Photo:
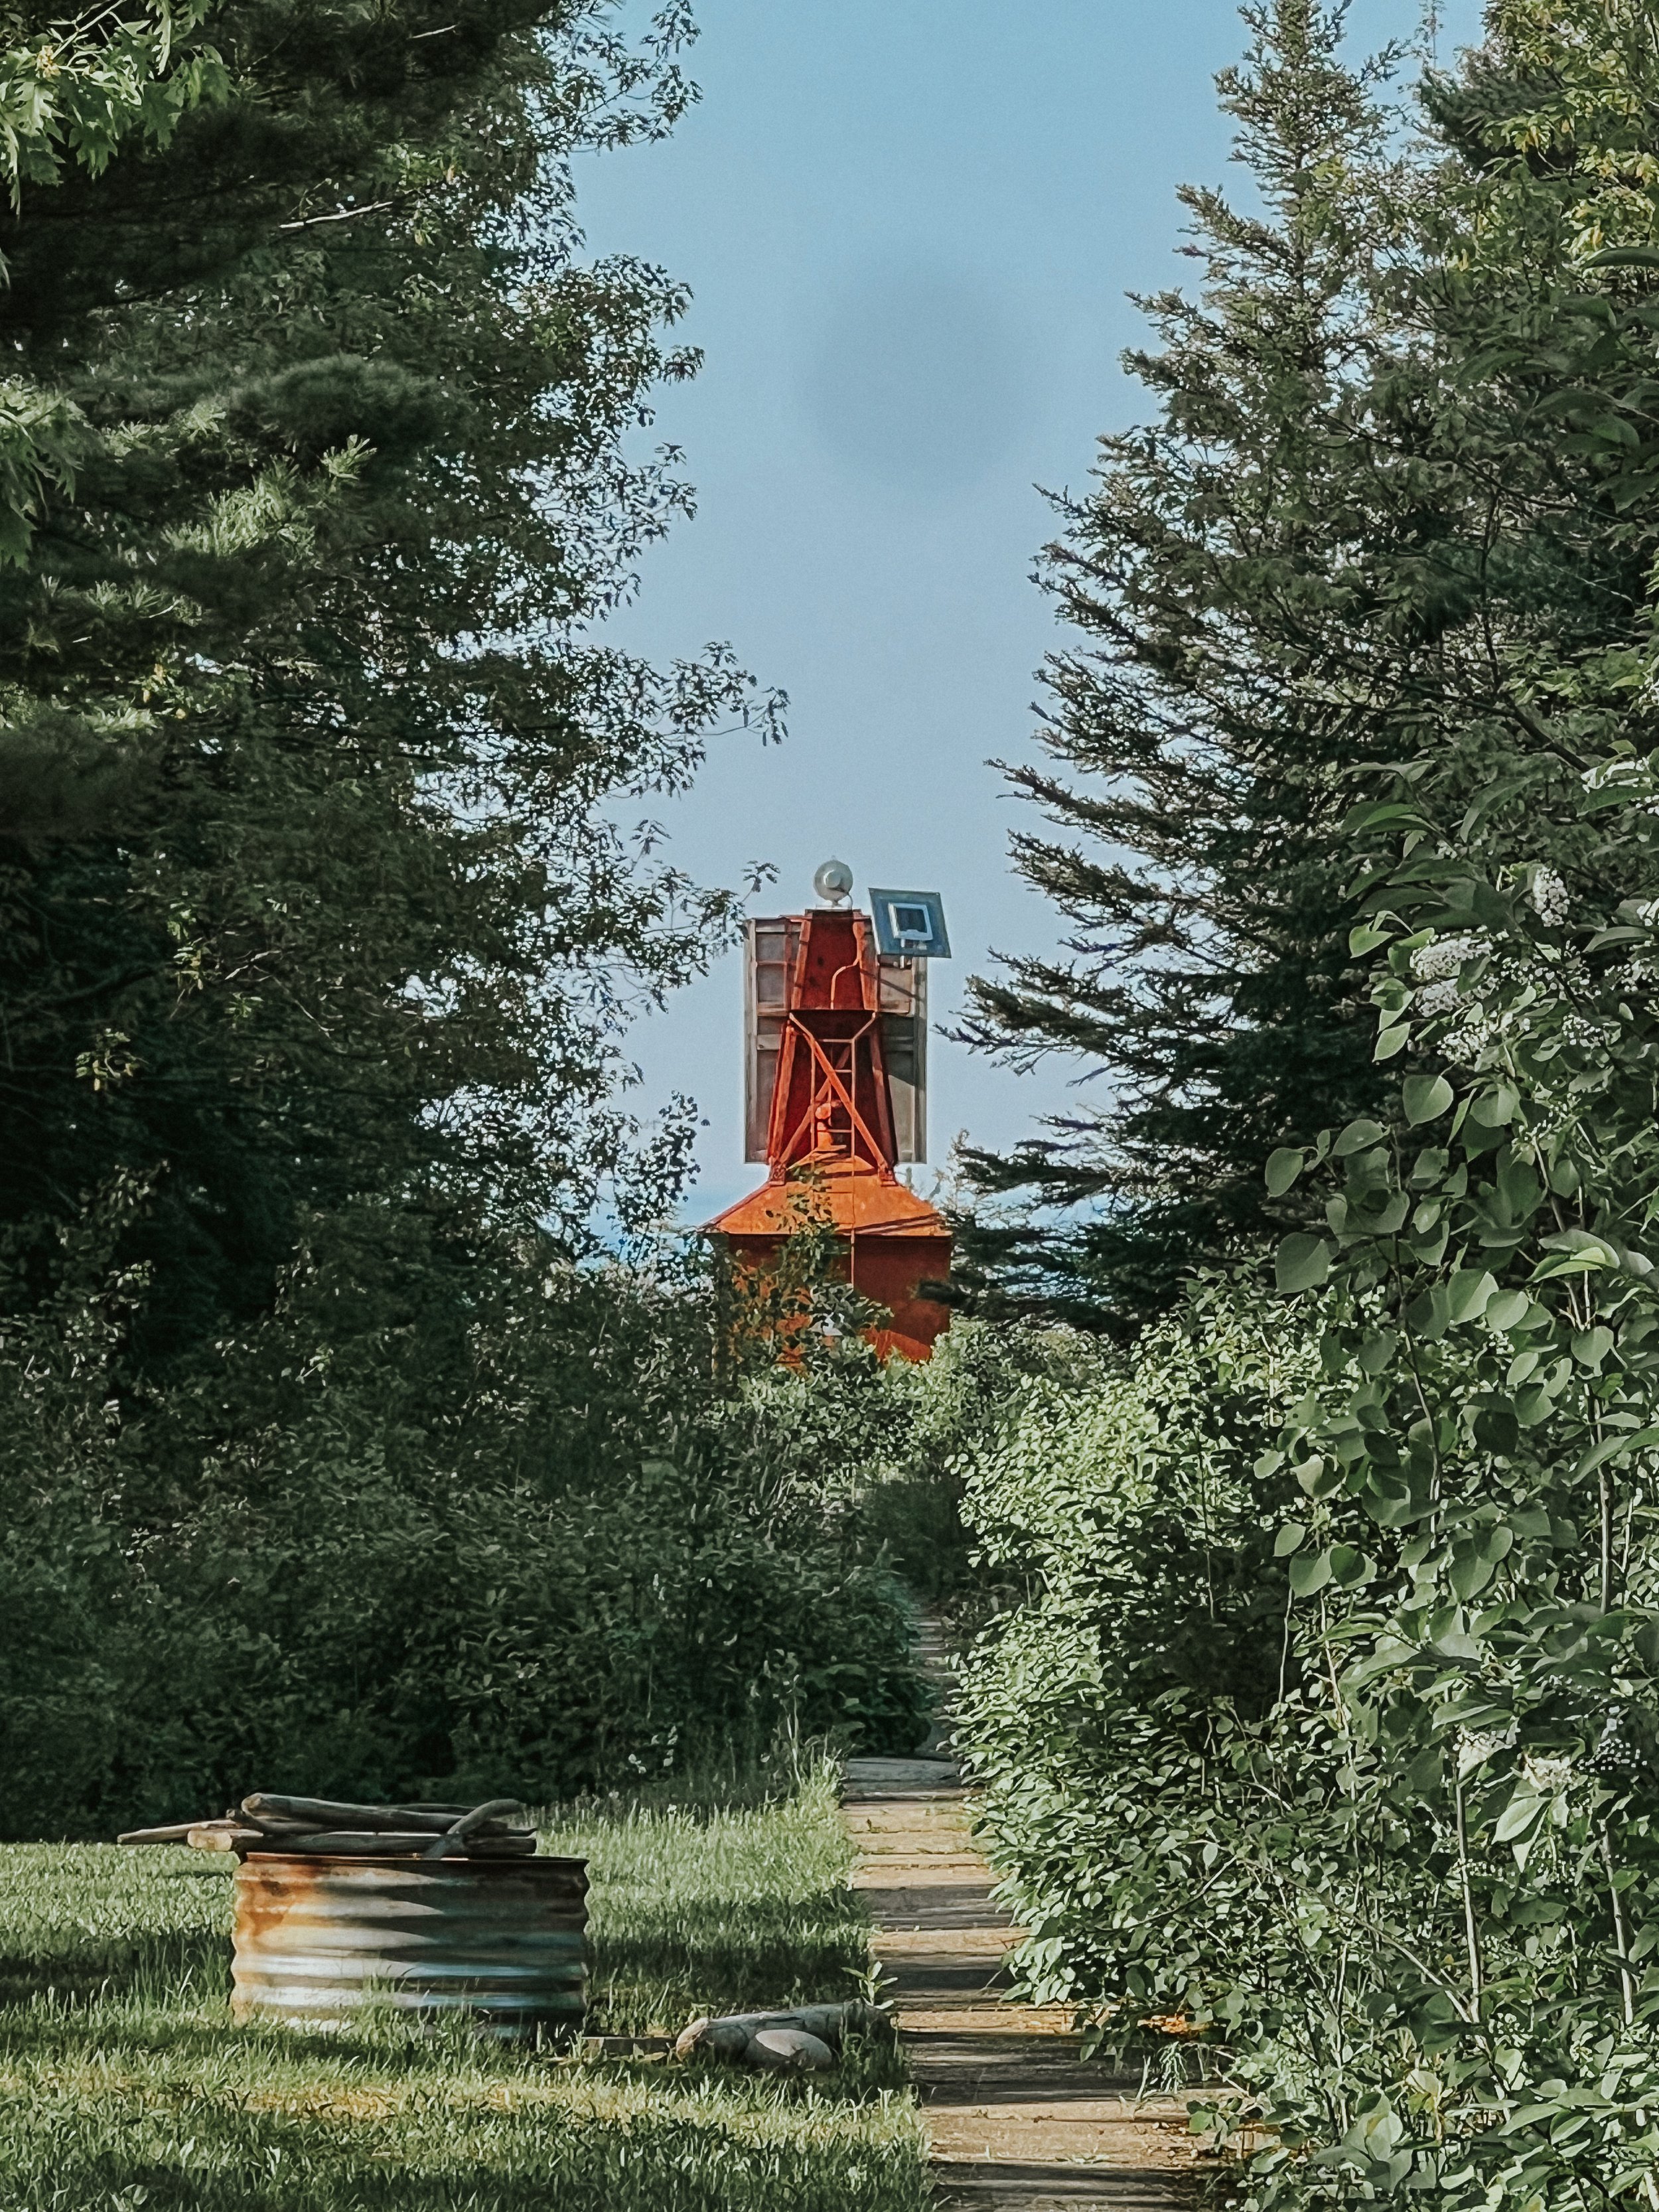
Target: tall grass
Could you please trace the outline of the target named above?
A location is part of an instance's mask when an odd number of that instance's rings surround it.
[[[909,2100],[880,2062],[856,2059],[834,2075],[783,2081],[700,2067],[501,2050],[458,2031],[431,2037],[391,2016],[336,2035],[232,2026],[228,2013],[230,1883],[224,1866],[189,1852],[33,1845],[0,1848],[0,2203],[14,2212],[921,2212],[926,2197],[921,2138]],[[598,2026],[637,2030],[675,2028],[696,2010],[848,1995],[866,1958],[866,1934],[845,1882],[846,1850],[827,1778],[769,1807],[603,1802],[558,1814],[546,1844],[591,1858]]]
[[[846,1884],[853,1851],[836,1816],[834,1778],[827,1768],[810,1775],[785,1802],[745,1808],[712,1802],[694,1787],[633,1802],[600,1801],[551,1811],[544,1827],[544,1848],[588,1859],[595,1889],[590,1905],[593,2026],[615,2032],[675,2031],[701,2010],[730,2011],[854,1996],[868,1962],[868,1928],[858,1894]]]

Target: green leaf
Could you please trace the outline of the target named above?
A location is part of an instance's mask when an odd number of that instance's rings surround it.
[[[1296,1595],[1304,1596],[1315,1594],[1330,1582],[1332,1571],[1331,1558],[1328,1553],[1322,1552],[1316,1553],[1302,1553],[1292,1559],[1289,1571],[1290,1586]]]
[[[1382,1140],[1385,1133],[1381,1123],[1363,1116],[1347,1124],[1332,1147],[1332,1157],[1346,1158],[1359,1151],[1373,1147]]]
[[[1360,957],[1372,951],[1389,941],[1391,933],[1389,930],[1374,924],[1359,924],[1350,932],[1349,950],[1351,957]]]
[[[1443,1116],[1453,1105],[1455,1095],[1451,1086],[1443,1075],[1419,1075],[1406,1078],[1401,1088],[1402,1103],[1408,1121],[1414,1126],[1425,1124]]]
[[[1302,1171],[1305,1160],[1305,1151],[1300,1147],[1279,1147],[1271,1154],[1266,1165],[1265,1180],[1269,1194],[1276,1197],[1281,1195],[1291,1187]]]
[[[1587,1331],[1575,1331],[1571,1340],[1573,1358],[1581,1364],[1593,1371],[1598,1370],[1606,1357],[1613,1348],[1614,1340],[1613,1332],[1605,1326],[1597,1326]]]
[[[1448,1224],[1443,1221],[1413,1236],[1408,1240],[1414,1255],[1425,1267],[1436,1268],[1443,1259],[1449,1240]]]
[[[1535,1212],[1543,1197],[1542,1186],[1530,1162],[1510,1154],[1500,1165],[1498,1179],[1499,1190],[1516,1220],[1524,1220]]]
[[[1289,1235],[1280,1242],[1274,1258],[1277,1288],[1290,1294],[1317,1286],[1328,1280],[1332,1252],[1325,1240],[1304,1233]]]
[[[1486,1304],[1484,1316],[1489,1326],[1504,1333],[1512,1328],[1529,1312],[1532,1301],[1527,1292],[1517,1290],[1510,1290],[1499,1292]]]
[[[1500,1083],[1493,1088],[1481,1092],[1473,1101],[1470,1109],[1471,1118],[1483,1127],[1494,1128],[1507,1126],[1518,1110],[1518,1094],[1511,1086]]]
[[[1315,1455],[1294,1467],[1292,1471],[1298,1485],[1307,1495],[1316,1499],[1326,1498],[1343,1486],[1344,1473],[1340,1462],[1332,1462],[1319,1455]]]
[[[1659,1443],[1659,1426],[1651,1426],[1632,1432],[1620,1433],[1602,1439],[1583,1455],[1574,1470],[1573,1480],[1579,1480],[1615,1458],[1639,1449],[1650,1449]]]
[[[1409,1039],[1410,1030],[1408,1024],[1382,1029],[1372,1054],[1374,1061],[1382,1062],[1396,1056],[1405,1047]]]
[[[1368,1218],[1364,1212],[1357,1212],[1349,1225],[1352,1231],[1380,1237],[1394,1235],[1403,1226],[1411,1204],[1408,1195],[1402,1192],[1395,1192],[1374,1215]]]
[[[1380,1525],[1391,1528],[1404,1526],[1417,1516],[1419,1508],[1407,1484],[1391,1473],[1373,1469],[1361,1499],[1368,1514]]]
[[[1308,1531],[1304,1525],[1291,1523],[1281,1527],[1275,1540],[1274,1557],[1285,1557],[1298,1550],[1305,1540]]]
[[[1427,829],[1430,825],[1419,809],[1401,801],[1379,800],[1359,802],[1351,808],[1343,819],[1342,830],[1345,835],[1382,824],[1407,823],[1412,826]]]
[[[1483,1556],[1479,1549],[1460,1547],[1451,1564],[1449,1577],[1452,1587],[1460,1599],[1467,1600],[1478,1593],[1491,1580],[1495,1570],[1495,1563]]]
[[[1529,1787],[1523,1786],[1516,1790],[1500,1815],[1493,1831],[1493,1840],[1499,1844],[1511,1842],[1521,1837],[1534,1825],[1548,1801],[1534,1793]]]
[[[1447,1285],[1448,1308],[1450,1320],[1459,1322],[1479,1318],[1498,1290],[1495,1279],[1488,1272],[1467,1269],[1455,1271]]]

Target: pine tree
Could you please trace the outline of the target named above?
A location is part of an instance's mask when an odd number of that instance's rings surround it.
[[[617,1037],[625,1005],[695,970],[729,918],[731,902],[643,865],[612,825],[611,801],[682,782],[715,721],[749,713],[748,684],[722,656],[661,675],[603,646],[589,629],[688,495],[661,465],[623,456],[653,382],[692,366],[664,339],[683,297],[661,272],[622,260],[583,265],[568,171],[574,150],[665,129],[684,103],[672,15],[633,53],[602,29],[603,9],[528,0],[360,9],[281,0],[222,9],[211,25],[226,82],[159,137],[26,188],[0,230],[9,278],[0,307],[17,366],[72,425],[72,466],[39,497],[27,560],[0,574],[0,1136],[9,1167],[1,1206],[22,1292],[37,1294],[62,1224],[117,1178],[150,1192],[125,1249],[153,1270],[135,1339],[153,1361],[262,1310],[307,1218],[354,1204],[562,1224],[568,1249],[627,1146]]]
[[[69,166],[98,176],[118,152],[137,143],[165,148],[185,112],[225,91],[223,63],[201,29],[210,0],[141,0],[118,16],[113,9],[68,18],[15,9],[0,36],[0,190],[16,209],[25,186],[55,185]],[[0,382],[0,563],[24,558],[44,487],[68,488],[82,425],[60,392],[17,374],[15,362]]]
[[[1243,65],[1218,82],[1264,213],[1243,213],[1214,191],[1184,191],[1204,282],[1197,300],[1170,290],[1143,302],[1162,347],[1125,361],[1159,404],[1153,423],[1103,439],[1093,490],[1059,502],[1066,534],[1048,553],[1048,580],[1079,642],[1050,659],[1042,739],[1054,766],[1014,770],[1012,780],[1058,830],[1016,836],[1014,862],[1072,925],[1067,958],[1014,958],[1004,980],[975,980],[969,1039],[1026,1066],[1047,1054],[1080,1060],[1084,1103],[1002,1159],[971,1152],[967,1163],[982,1191],[1034,1190],[1058,1223],[970,1227],[965,1242],[1006,1296],[1042,1297],[1082,1318],[1129,1328],[1164,1302],[1193,1260],[1223,1250],[1263,1220],[1263,1153],[1364,1109],[1378,1093],[1346,941],[1355,905],[1337,830],[1355,794],[1354,761],[1370,751],[1376,686],[1397,690],[1407,641],[1390,634],[1396,580],[1366,573],[1366,542],[1401,523],[1399,487],[1378,485],[1372,421],[1378,377],[1395,374],[1392,258],[1399,243],[1376,69],[1352,71],[1340,58],[1340,14],[1301,0],[1247,13],[1254,40]]]

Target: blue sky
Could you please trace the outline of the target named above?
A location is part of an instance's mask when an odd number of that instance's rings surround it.
[[[694,794],[660,811],[677,862],[701,880],[738,884],[750,862],[773,862],[780,878],[756,910],[799,908],[817,863],[834,854],[870,883],[942,891],[957,957],[933,970],[934,1018],[949,1022],[969,973],[1054,940],[1049,912],[1009,871],[1006,843],[1025,809],[987,762],[1029,755],[1039,663],[1062,637],[1030,572],[1053,523],[1041,492],[1085,483],[1096,436],[1137,418],[1144,401],[1116,362],[1142,328],[1127,295],[1182,281],[1177,185],[1226,178],[1228,136],[1212,82],[1245,40],[1231,0],[704,0],[690,65],[703,98],[671,141],[584,162],[578,185],[589,248],[658,261],[691,287],[696,303],[681,335],[706,353],[700,377],[663,395],[653,435],[683,447],[699,512],[647,558],[640,599],[615,624],[623,642],[664,658],[725,639],[760,679],[790,694],[789,740],[773,750],[744,736],[721,738]],[[754,1183],[741,1145],[741,977],[735,956],[634,1030],[645,1106],[687,1090],[708,1120],[688,1218],[703,1218]],[[1063,1102],[1078,1070],[1059,1063],[1022,1077],[934,1036],[931,1074],[932,1159],[942,1167],[957,1133],[1005,1146]],[[1353,18],[1363,41],[1412,32],[1413,0],[1367,0]]]

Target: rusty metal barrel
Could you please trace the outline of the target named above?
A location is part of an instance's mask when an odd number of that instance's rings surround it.
[[[249,1855],[236,1874],[233,2011],[239,2021],[272,2020],[304,2027],[343,2027],[367,2004],[380,2003],[416,2016],[471,2015],[485,2031],[503,2040],[579,2032],[585,2007],[586,1862],[577,1859],[360,1858],[316,1853]]]

